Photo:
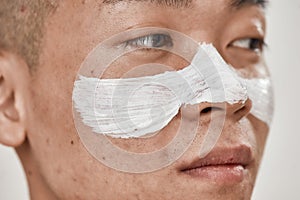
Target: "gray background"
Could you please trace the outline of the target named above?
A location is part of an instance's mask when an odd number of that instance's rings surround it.
[[[266,52],[266,59],[273,77],[275,89],[275,99],[276,103],[274,120],[263,162],[258,178],[253,198],[255,200],[280,200],[284,199],[295,200],[300,200],[300,132],[298,132],[299,119],[300,89],[300,11],[300,0],[271,0],[270,7],[267,12],[268,24],[268,34],[267,43],[270,45]],[[24,175],[19,162],[13,150],[0,145],[0,200],[24,200],[28,199],[28,193]]]

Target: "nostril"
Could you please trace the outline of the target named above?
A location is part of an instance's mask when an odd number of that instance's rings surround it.
[[[212,107],[208,107],[204,109],[201,111],[201,114],[205,114],[211,112],[212,111]]]
[[[205,108],[199,113],[204,114],[209,113],[213,111],[220,111],[224,109],[217,107],[207,107]]]

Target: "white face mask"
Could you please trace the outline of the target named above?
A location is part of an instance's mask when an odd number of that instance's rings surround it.
[[[103,79],[86,77],[81,75],[75,83],[73,94],[73,98],[75,109],[79,112],[84,124],[92,128],[95,133],[102,134],[117,138],[138,138],[158,131],[164,128],[178,113],[180,108],[185,105],[197,105],[205,102],[214,103],[221,103],[226,102],[230,104],[243,103],[249,98],[252,100],[253,106],[251,113],[264,122],[270,124],[273,110],[269,100],[271,97],[271,82],[269,78],[259,78],[249,79],[243,78],[230,66],[225,62],[218,52],[212,45],[203,44],[198,47],[198,50],[190,65],[179,71],[166,72],[158,75],[134,78],[116,79]]]

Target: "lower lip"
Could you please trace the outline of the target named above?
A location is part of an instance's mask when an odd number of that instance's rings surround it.
[[[183,171],[183,173],[187,174],[193,178],[208,179],[216,183],[225,184],[235,184],[240,182],[243,181],[246,170],[242,165],[216,165],[212,166],[207,166]]]

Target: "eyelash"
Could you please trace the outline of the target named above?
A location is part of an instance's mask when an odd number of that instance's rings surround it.
[[[263,39],[253,38],[243,38],[245,39],[240,39],[233,42],[232,45],[232,46],[241,48],[250,50],[256,52],[262,52],[263,50],[267,45]]]
[[[173,46],[173,42],[172,37],[166,34],[151,34],[149,35],[148,35],[136,38],[125,42],[125,47],[131,47],[147,49],[155,49],[162,48],[166,47],[169,48]]]

